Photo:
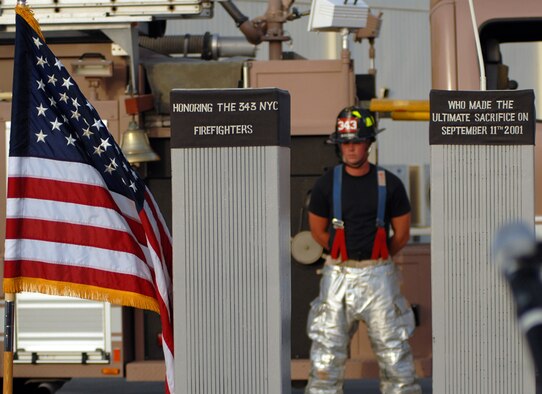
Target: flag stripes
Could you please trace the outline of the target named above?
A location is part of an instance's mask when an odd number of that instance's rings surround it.
[[[151,283],[147,280],[133,275],[116,273],[87,267],[79,267],[41,261],[23,260],[13,260],[6,263],[5,267],[5,271],[10,277],[17,273],[24,277],[62,282],[74,283],[96,287],[113,288],[123,292],[138,293],[150,297],[154,297],[154,289]],[[156,303],[155,311],[160,312]]]

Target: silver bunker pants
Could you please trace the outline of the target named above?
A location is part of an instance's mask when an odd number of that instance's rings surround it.
[[[355,268],[326,264],[323,269],[319,297],[312,302],[308,320],[308,335],[312,341],[311,352],[311,370],[308,384],[305,390],[305,394],[343,394],[343,377],[350,339],[357,329],[359,320],[364,321],[367,327],[369,338],[380,369],[380,388],[383,394],[421,394],[421,388],[416,380],[413,359],[408,341],[414,329],[414,316],[409,304],[400,292],[397,269],[393,261],[389,260],[376,265],[360,268]]]

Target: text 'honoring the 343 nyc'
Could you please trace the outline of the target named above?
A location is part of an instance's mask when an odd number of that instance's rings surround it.
[[[171,117],[181,126],[179,136],[182,136],[181,145],[189,147],[247,146],[275,144],[278,135],[276,130],[281,130],[286,127],[289,129],[289,117],[287,122],[285,116],[289,116],[289,96],[287,92],[276,89],[249,89],[183,90],[172,90],[171,99]]]
[[[235,101],[211,103],[172,103],[172,112],[208,113],[219,112],[217,113],[232,112],[236,112],[241,113],[245,112],[268,111],[278,111],[279,107],[279,103],[276,99],[272,101],[243,101],[235,102]],[[253,124],[231,124],[213,125],[201,124],[193,126],[193,134],[201,136],[210,135],[226,136],[236,134],[252,134],[254,129]]]
[[[534,106],[534,94],[532,90],[512,91],[440,91],[432,90],[430,98],[431,115],[430,120],[430,145],[517,145],[534,144],[535,115]]]

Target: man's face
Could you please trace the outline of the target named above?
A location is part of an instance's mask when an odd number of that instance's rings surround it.
[[[342,159],[343,163],[347,166],[354,168],[358,168],[362,166],[367,162],[369,153],[370,141],[366,141],[362,142],[348,142],[340,144]]]

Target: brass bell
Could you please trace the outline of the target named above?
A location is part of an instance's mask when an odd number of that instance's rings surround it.
[[[125,156],[129,163],[147,162],[160,160],[160,157],[152,150],[148,136],[145,130],[139,128],[136,122],[132,120],[129,124],[128,129],[123,134],[121,140],[121,148]]]

